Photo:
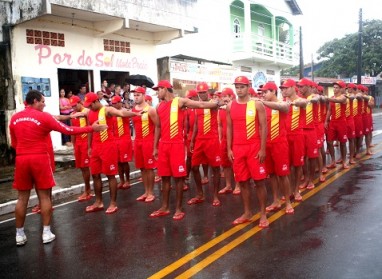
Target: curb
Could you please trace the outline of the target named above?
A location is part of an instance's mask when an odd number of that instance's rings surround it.
[[[52,202],[80,194],[84,189],[84,183],[80,184],[71,186],[72,187],[65,188],[53,187],[52,194]],[[0,216],[3,215],[9,214],[14,212],[16,203],[17,203],[17,199],[6,203],[0,204]],[[32,195],[34,196],[30,196],[28,207],[29,208],[37,204],[38,200],[37,195]],[[135,179],[141,177],[141,173],[139,169],[130,173],[130,179]],[[103,178],[102,179],[103,182],[107,181],[107,177]],[[118,174],[115,178],[119,178]]]

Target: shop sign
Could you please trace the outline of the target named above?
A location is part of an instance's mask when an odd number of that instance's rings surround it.
[[[144,70],[148,70],[148,66],[147,62],[137,57],[123,57],[115,53],[109,53],[99,52],[94,55],[84,50],[79,53],[75,53],[67,52],[63,53],[59,52],[55,52],[55,49],[45,45],[36,45],[35,48],[38,64],[41,65],[48,63],[53,63],[58,66],[62,67],[75,66],[82,66],[100,68],[114,68],[125,69]]]

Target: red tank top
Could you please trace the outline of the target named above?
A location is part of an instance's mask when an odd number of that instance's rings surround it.
[[[254,143],[260,141],[259,122],[258,118],[258,114],[256,110],[255,102],[256,101],[252,100],[245,104],[240,104],[236,101],[232,101],[230,113],[233,129],[233,144],[249,144]]]
[[[352,99],[347,99],[345,113],[347,119],[349,118],[353,118],[354,116],[353,106],[354,100]]]
[[[161,125],[161,136],[160,141],[167,143],[184,143],[184,110],[179,108],[179,96],[170,101],[162,101],[158,106],[157,110]]]
[[[362,113],[362,104],[361,106],[362,102],[362,101],[355,98],[353,101],[353,109],[354,117],[360,117]]]
[[[71,125],[77,127],[86,127],[88,124],[87,118],[85,117],[78,117],[80,118],[75,118],[71,119]],[[76,138],[75,139],[76,143],[83,142],[87,142],[88,140],[88,134],[86,133],[81,134],[75,135]],[[80,111],[82,112],[87,109],[84,108]],[[74,113],[73,111],[72,115]]]
[[[287,133],[293,135],[297,135],[302,134],[303,120],[305,116],[305,110],[299,107],[295,106],[291,106],[290,110],[289,111],[286,123],[286,127]]]
[[[146,111],[142,116],[136,116],[132,118],[134,124],[135,132],[135,140],[146,140],[151,141],[154,139],[154,135],[155,127],[153,122],[149,116],[148,113],[149,107],[148,103],[143,110]],[[135,112],[139,112],[142,110],[138,110],[134,107],[132,111]]]
[[[196,113],[197,121],[198,128],[197,139],[206,139],[217,138],[218,136],[218,123],[217,125],[218,110],[214,109],[196,109]]]
[[[330,120],[333,121],[341,121],[346,120],[345,112],[346,110],[346,102],[345,104],[330,102],[331,110],[331,116]]]
[[[128,117],[123,117],[115,116],[117,117],[113,117],[114,125],[114,135],[116,139],[120,139],[122,138],[131,140],[130,123],[130,118]]]
[[[106,109],[107,108],[103,107],[97,111],[94,111],[90,110],[89,112],[88,119],[90,125],[92,125],[95,121],[99,120],[99,124],[105,124],[109,127],[105,130],[100,132],[93,132],[92,143],[93,144],[100,144],[114,142],[114,134],[113,132],[114,128],[114,124],[113,117],[110,117],[106,116]]]
[[[314,110],[315,112],[315,109],[317,114],[317,109],[318,103],[313,103],[310,101],[313,97],[313,95],[311,95],[306,98],[309,101],[305,109],[305,117],[304,114],[302,114],[303,118],[303,128],[306,129],[311,129],[315,128],[314,121]]]
[[[267,137],[267,142],[278,142],[286,139],[286,122],[288,114],[286,113],[281,112],[278,110],[274,110],[266,106],[265,107],[266,111],[267,123],[268,132]]]

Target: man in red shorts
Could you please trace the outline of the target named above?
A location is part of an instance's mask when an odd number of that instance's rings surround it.
[[[372,136],[373,126],[372,114],[372,110],[375,104],[374,102],[374,98],[371,96],[369,96],[368,91],[369,91],[368,87],[362,85],[363,89],[362,91],[363,95],[363,115],[362,113],[364,131],[365,139],[366,151],[366,155],[372,155],[374,154],[371,149]]]
[[[289,146],[287,138],[286,123],[290,106],[289,102],[279,101],[277,97],[277,85],[273,82],[268,82],[262,87],[263,99],[260,101],[264,104],[266,113],[268,134],[267,134],[266,157],[265,163],[267,172],[270,176],[270,180],[273,194],[273,202],[270,206],[266,207],[266,212],[278,211],[281,207],[280,197],[279,195],[280,189],[285,198],[285,210],[286,214],[293,214],[294,210],[290,201],[290,184],[289,177],[290,173],[289,150]]]
[[[130,188],[130,167],[129,162],[132,162],[133,152],[132,141],[131,137],[130,124],[130,117],[125,117],[116,116],[114,119],[114,135],[116,140],[118,153],[118,166],[119,182],[116,188],[125,190]],[[121,96],[117,95],[111,98],[111,104],[115,109],[120,110],[124,110]]]
[[[118,172],[118,158],[117,143],[113,132],[114,128],[114,121],[113,117],[128,117],[137,116],[141,114],[131,112],[125,109],[118,110],[115,108],[110,106],[104,107],[99,100],[97,94],[90,92],[85,96],[84,106],[90,109],[87,116],[90,124],[97,122],[108,125],[108,130],[100,132],[94,132],[91,137],[89,137],[90,142],[89,146],[90,156],[90,168],[93,179],[96,200],[94,204],[86,207],[86,213],[100,211],[104,209],[102,198],[102,187],[101,172],[107,176],[110,193],[110,204],[105,214],[114,214],[118,209],[116,201],[117,195],[117,181],[115,176]]]
[[[197,102],[186,98],[174,97],[173,88],[169,81],[165,80],[161,80],[153,89],[158,91],[158,98],[161,100],[157,108],[157,112],[160,120],[155,132],[154,145],[154,157],[157,158],[158,166],[158,173],[162,178],[162,205],[160,209],[150,214],[150,218],[165,216],[170,214],[169,205],[170,187],[171,177],[174,178],[176,185],[176,210],[173,216],[173,220],[180,220],[184,218],[185,214],[182,210],[182,205],[184,178],[187,174],[185,159],[186,159],[185,148],[184,117],[184,108],[203,108],[207,109],[216,108],[220,105],[214,102]]]
[[[356,135],[354,117],[354,101],[355,97],[354,92],[354,88],[356,88],[355,84],[351,83],[350,82],[347,86],[347,94],[346,92],[345,96],[347,99],[345,114],[346,114],[347,131],[347,135],[349,144],[349,162],[350,164],[354,164],[356,163],[354,158],[355,150],[355,141]]]
[[[349,167],[346,161],[346,150],[347,134],[346,113],[345,115],[346,107],[346,102],[347,100],[343,93],[345,90],[346,84],[342,81],[338,81],[333,84],[334,92],[334,96],[329,98],[328,97],[329,105],[326,121],[325,124],[328,130],[328,139],[327,137],[329,153],[331,158],[331,164],[326,167],[329,168],[335,168],[336,163],[333,142],[334,140],[338,140],[340,143],[340,149],[343,169],[348,169]]]
[[[303,127],[304,123],[303,121],[305,113],[305,108],[307,104],[307,100],[298,96],[297,91],[297,86],[295,81],[291,79],[287,79],[280,87],[283,96],[287,102],[291,104],[286,123],[287,137],[289,145],[289,152],[290,166],[293,167],[293,175],[290,176],[290,180],[295,201],[299,202],[303,201],[299,191],[299,184],[302,174],[302,168],[304,164],[305,150],[305,142],[303,132]]]
[[[251,100],[248,91],[250,83],[247,77],[243,76],[239,76],[234,81],[236,92],[238,99],[227,105],[227,148],[228,156],[233,163],[233,169],[235,176],[235,180],[240,183],[242,200],[244,207],[244,212],[240,217],[233,221],[233,225],[250,222],[253,215],[250,204],[251,198],[250,180],[251,178],[255,181],[260,210],[260,218],[259,227],[266,228],[269,226],[265,209],[267,197],[267,191],[265,185],[265,179],[267,175],[265,167],[267,128],[266,116],[263,104],[259,101]]]
[[[68,135],[86,133],[97,131],[105,130],[107,126],[95,124],[91,127],[69,127],[58,121],[50,114],[43,112],[45,105],[45,99],[42,93],[35,90],[30,90],[26,96],[26,108],[12,116],[9,127],[10,131],[12,147],[16,149],[16,159],[14,181],[13,187],[18,191],[18,199],[15,210],[16,226],[16,245],[23,245],[28,241],[24,231],[24,227],[26,212],[31,190],[34,186],[38,195],[41,212],[43,228],[43,232],[42,237],[43,243],[49,243],[55,239],[55,235],[51,232],[50,225],[52,213],[52,206],[50,194],[51,189],[55,184],[51,165],[52,159],[50,156],[51,148],[48,143],[50,140],[50,132],[54,130]]]
[[[313,94],[312,89],[313,85],[312,81],[306,78],[302,78],[297,84],[301,95],[307,102],[305,109],[305,114],[303,114],[303,131],[305,143],[305,152],[304,175],[304,179],[303,183],[299,186],[300,190],[306,188],[310,190],[314,188],[315,186],[313,182],[318,158],[319,157],[318,148],[317,135],[315,125],[315,118],[317,119],[320,96],[316,94]]]
[[[141,170],[142,176],[142,180],[145,191],[143,195],[139,196],[136,200],[146,202],[153,202],[155,198],[153,190],[154,186],[155,175],[154,170],[157,166],[157,162],[153,156],[154,142],[154,136],[155,128],[158,124],[159,119],[155,109],[146,102],[146,90],[141,87],[136,87],[134,90],[134,101],[135,105],[132,111],[138,113],[145,111],[140,117],[132,117],[135,131],[134,150],[135,162],[135,166]]]
[[[71,140],[74,146],[75,166],[81,170],[82,175],[84,182],[84,192],[78,199],[79,202],[90,200],[92,197],[90,185],[90,174],[89,163],[90,161],[88,153],[88,133],[82,133],[84,134],[74,135]],[[81,99],[77,96],[73,96],[69,99],[71,105],[73,109],[73,113],[80,112],[87,113],[87,109],[83,107]],[[77,127],[86,127],[88,124],[87,118],[84,116],[80,117],[71,119],[71,125]]]
[[[201,164],[206,162],[211,167],[213,175],[213,199],[212,206],[220,206],[221,203],[218,197],[218,190],[220,183],[220,172],[221,158],[219,146],[218,123],[218,111],[216,108],[212,109],[196,109],[195,114],[195,121],[193,129],[193,133],[191,141],[190,148],[193,153],[191,165],[196,187],[196,196],[187,202],[190,205],[202,203],[205,200],[199,168]],[[207,83],[203,82],[197,85],[196,90],[201,101],[209,103],[207,91],[209,90]]]
[[[222,162],[221,164],[223,168],[225,180],[225,187],[218,192],[220,194],[226,194],[231,193],[235,195],[240,195],[240,187],[239,183],[235,183],[235,190],[232,189],[232,182],[234,179],[232,167],[232,162],[229,160],[227,150],[227,130],[226,109],[227,105],[237,98],[231,88],[223,88],[221,95],[223,101],[225,105],[219,109],[219,113],[218,124],[219,132],[220,146]]]

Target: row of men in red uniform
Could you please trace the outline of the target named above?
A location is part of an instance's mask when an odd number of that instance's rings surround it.
[[[220,165],[229,170],[232,166],[235,181],[239,183],[245,212],[232,223],[240,224],[251,221],[252,215],[249,182],[251,178],[255,181],[261,216],[259,226],[266,229],[269,225],[265,212],[276,210],[281,207],[276,190],[279,178],[286,205],[285,209],[287,214],[293,214],[294,210],[290,201],[290,191],[294,192],[294,198],[297,202],[302,200],[297,182],[301,176],[303,163],[308,161],[309,169],[305,173],[305,186],[311,188],[320,146],[324,136],[317,132],[324,115],[326,116],[324,126],[328,126],[328,145],[337,139],[342,143],[347,137],[338,130],[339,122],[342,118],[343,104],[350,100],[361,100],[346,97],[344,103],[336,87],[342,83],[335,83],[335,97],[327,98],[315,93],[311,81],[304,79],[296,83],[289,79],[280,86],[285,101],[278,101],[277,96],[277,86],[273,83],[267,83],[262,87],[263,99],[251,98],[249,80],[243,76],[235,78],[236,101],[234,92],[228,88],[223,89],[222,94],[224,101],[212,102],[208,101],[208,86],[205,82],[197,85],[196,92],[189,92],[188,98],[175,97],[170,83],[165,80],[160,81],[153,89],[158,91],[158,97],[161,102],[155,110],[144,101],[144,89],[136,88],[134,95],[136,105],[131,112],[119,106],[121,100],[113,100],[115,107],[103,107],[95,93],[88,93],[83,103],[76,97],[71,98],[71,105],[82,116],[73,121],[74,127],[79,126],[78,130],[63,126],[65,130],[53,126],[46,128],[74,134],[91,125],[101,127],[90,136],[86,133],[77,135],[75,141],[76,166],[83,170],[84,179],[88,174],[89,167],[93,178],[96,201],[86,208],[86,212],[103,211],[101,172],[106,175],[109,182],[111,201],[105,213],[112,214],[119,210],[116,203],[117,189],[117,182],[115,175],[125,167],[131,159],[131,141],[129,127],[129,117],[133,117],[136,134],[134,151],[136,167],[141,169],[145,193],[136,200],[149,202],[153,200],[154,168],[158,167],[158,175],[162,177],[162,207],[149,216],[154,218],[169,215],[169,195],[171,178],[174,178],[176,186],[176,208],[173,220],[182,220],[185,215],[182,206],[184,179],[188,174],[188,170],[192,169],[196,187],[196,196],[187,202],[191,205],[204,202],[204,196],[199,169],[200,164],[207,164],[212,168],[214,189],[212,206],[221,206],[217,192],[220,184]],[[25,233],[21,239],[25,215],[17,221],[19,215],[23,215],[22,211],[18,212],[16,204],[16,244],[21,245],[26,243]],[[265,186],[265,179],[270,176],[275,199],[273,204],[266,209],[265,205],[267,194]],[[50,220],[43,225],[49,226],[51,215],[51,202],[40,205],[43,219]],[[55,181],[37,183],[33,178],[35,174],[32,170],[30,175],[36,189],[51,189]],[[191,156],[191,167],[187,167],[185,149],[186,142]],[[291,187],[289,178],[290,166],[294,167],[294,186]],[[21,191],[30,191],[31,184],[24,190],[15,179],[15,188]],[[327,101],[331,104],[326,115],[322,111]],[[121,175],[120,188],[129,186]],[[90,195],[90,185],[82,197],[87,200]],[[230,193],[230,185],[227,185],[219,193]],[[36,97],[30,104],[32,109],[37,101]],[[185,133],[185,123],[191,133]],[[297,95],[296,84],[302,96]],[[226,108],[218,110],[224,103]],[[14,124],[18,122],[16,113]],[[333,151],[333,162],[329,167],[335,164]],[[343,167],[347,165],[343,157]],[[192,100],[195,96],[201,101]]]

